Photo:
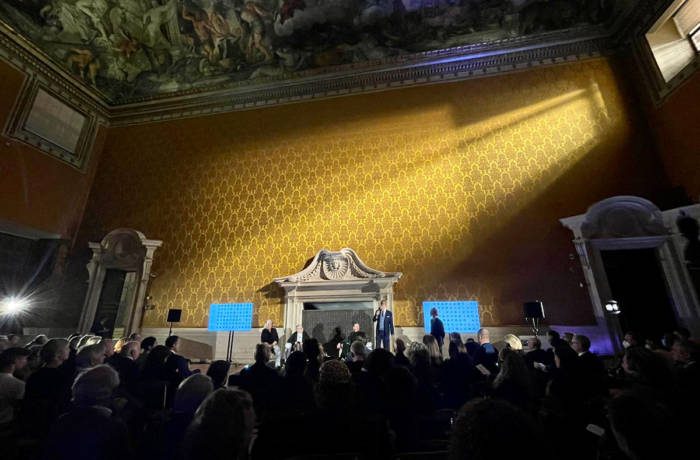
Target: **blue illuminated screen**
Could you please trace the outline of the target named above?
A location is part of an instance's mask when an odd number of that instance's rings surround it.
[[[253,303],[224,303],[220,304],[210,304],[208,330],[213,331],[250,331],[252,327]]]
[[[423,312],[425,332],[429,335],[431,322],[430,309],[437,308],[439,317],[443,323],[446,335],[452,332],[467,333],[476,333],[480,328],[480,321],[478,307],[478,301],[427,301],[423,303]]]

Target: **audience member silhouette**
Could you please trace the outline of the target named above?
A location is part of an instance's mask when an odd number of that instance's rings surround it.
[[[316,338],[311,338],[303,341],[303,351],[307,358],[307,362],[306,377],[311,381],[315,383],[318,382],[319,377],[320,367],[323,361],[323,350],[321,345]]]
[[[483,365],[494,377],[498,372],[498,351],[490,342],[490,335],[489,330],[485,328],[481,328],[477,333],[477,337],[479,346],[476,350],[475,354],[473,358],[475,365]]]
[[[226,387],[230,370],[231,364],[229,361],[221,360],[217,360],[211,363],[207,371],[207,376],[210,377],[214,386],[214,389],[224,388]]]
[[[136,341],[128,341],[121,347],[120,352],[115,354],[108,360],[108,364],[114,368],[118,372],[120,379],[120,385],[132,392],[139,379],[139,369],[137,363],[141,350],[140,343]]]
[[[582,378],[581,385],[586,399],[595,398],[604,397],[607,389],[607,373],[601,360],[594,354],[590,351],[591,343],[589,338],[584,335],[576,334],[572,341],[572,348],[578,355],[578,362],[579,372]]]
[[[167,338],[165,344],[169,351],[165,366],[169,381],[176,387],[183,380],[192,374],[192,372],[189,367],[189,361],[184,357],[178,354],[179,350],[180,340],[178,336],[172,335]]]
[[[633,392],[625,392],[612,400],[608,406],[608,417],[613,435],[621,451],[631,460],[654,460],[662,458],[680,458],[688,453],[688,446],[676,441],[679,430],[676,422],[667,406],[650,398],[646,395]]]
[[[489,399],[470,401],[460,410],[459,415],[455,423],[449,450],[449,460],[485,460],[514,458],[523,455],[523,447],[528,446],[536,446],[538,458],[551,459],[542,433],[532,419],[520,409],[505,401]]]
[[[412,371],[417,380],[416,411],[420,414],[428,414],[434,412],[438,406],[439,396],[436,387],[437,383],[431,368],[431,363],[429,351],[423,343],[414,342],[409,345],[408,352],[408,357],[411,365]]]
[[[281,398],[285,413],[297,415],[301,413],[309,412],[315,408],[315,404],[312,383],[305,376],[307,362],[306,357],[302,351],[295,351],[290,355],[285,363],[285,373],[282,384]]]
[[[443,395],[443,403],[445,407],[456,409],[460,407],[470,399],[472,392],[472,385],[478,379],[480,374],[476,371],[471,357],[467,354],[465,346],[461,342],[450,341],[448,348],[448,353],[449,359],[444,362],[441,369],[440,388]]]
[[[165,426],[163,439],[158,442],[163,451],[162,458],[167,459],[178,458],[178,454],[182,447],[182,440],[186,433],[188,427],[194,418],[196,411],[202,403],[214,390],[214,385],[209,377],[201,374],[193,374],[181,382],[177,390],[174,400],[172,412]]]
[[[24,397],[25,389],[25,382],[17,378],[13,374],[20,372],[27,364],[27,360],[30,353],[28,349],[17,347],[12,347],[4,350],[0,354],[0,437],[8,429],[15,428],[11,426],[15,419],[15,415]]]
[[[409,367],[410,363],[408,359],[405,354],[406,350],[406,346],[404,340],[400,338],[395,338],[395,357],[394,361],[396,365],[407,367]]]
[[[150,336],[143,339],[140,343],[141,348],[141,352],[139,357],[136,361],[138,368],[142,369],[148,356],[151,351],[157,344],[157,338]]]
[[[272,368],[268,364],[271,357],[271,353],[270,346],[265,343],[260,343],[256,345],[254,357],[255,363],[251,366],[241,371],[238,386],[250,394],[254,401],[256,414],[261,421],[266,421],[266,416],[268,411],[276,406],[280,401],[281,383],[279,374]]]
[[[624,349],[617,381],[607,377],[602,361],[590,351],[590,340],[582,334],[574,335],[571,345],[551,334],[553,366],[545,366],[546,356],[536,340],[528,341],[530,352],[522,355],[520,338],[511,334],[504,336],[496,374],[486,377],[477,370],[458,334],[451,334],[444,360],[438,353],[434,336],[410,344],[404,356],[405,339],[397,341],[397,356],[382,348],[365,355],[364,343],[355,342],[349,366],[334,356],[325,356],[315,339],[304,344],[310,356],[300,351],[291,353],[282,371],[273,368],[268,345],[256,346],[253,365],[227,379],[241,390],[223,389],[231,364],[225,361],[212,362],[206,376],[195,374],[184,379],[172,394],[165,391],[170,374],[165,364],[172,354],[165,346],[153,346],[140,367],[136,363],[141,348],[138,340],[120,339],[114,347],[117,351],[102,364],[110,342],[94,336],[71,337],[79,349],[77,362],[69,363],[70,342],[53,339],[32,348],[41,358],[40,368],[23,364],[31,350],[21,349],[22,357],[10,356],[16,348],[0,354],[0,433],[4,459],[30,458],[130,458],[154,460],[183,460],[193,458],[323,458],[327,456],[373,458],[406,457],[419,458],[422,453],[450,449],[451,458],[501,457],[513,453],[522,454],[523,445],[538,445],[537,457],[581,459],[657,458],[683,444],[666,442],[671,433],[679,440],[692,439],[694,425],[685,423],[700,410],[697,346],[684,330],[664,338],[665,349],[650,350],[637,343]],[[18,426],[8,429],[4,382],[19,382],[22,375],[28,375]],[[543,445],[540,430],[531,431],[531,417],[535,418],[549,438]],[[482,330],[479,349],[491,338]],[[74,379],[76,366],[86,369]],[[13,413],[18,399],[14,396],[10,402]],[[440,459],[440,451],[424,455]],[[454,424],[454,410],[463,407]],[[132,379],[133,390],[122,385]],[[654,421],[647,428],[639,420]],[[256,419],[255,442],[250,446]],[[28,373],[17,372],[23,365]]]
[[[534,403],[535,391],[532,376],[523,357],[515,350],[506,347],[499,352],[500,370],[493,382],[493,395],[510,403],[528,412],[534,411]]]
[[[102,460],[119,460],[130,457],[132,453],[126,425],[114,415],[112,408],[112,393],[119,385],[119,378],[117,372],[109,366],[102,364],[85,371],[77,377],[72,387],[73,407],[59,418],[53,426],[46,443],[43,458],[50,460]]]
[[[247,458],[255,424],[255,415],[252,398],[247,392],[234,389],[218,389],[209,395],[199,407],[192,423],[187,431],[184,442],[184,460],[191,460],[207,459],[212,460],[238,460]]]
[[[424,345],[427,347],[429,353],[431,365],[436,371],[442,363],[442,356],[440,348],[437,339],[432,335],[424,335],[422,340]]]
[[[25,387],[25,397],[21,414],[22,424],[29,435],[41,438],[47,434],[52,423],[68,406],[71,394],[70,390],[73,377],[73,370],[61,366],[69,357],[69,342],[64,339],[50,339],[42,348],[40,355],[43,366],[30,376]]]

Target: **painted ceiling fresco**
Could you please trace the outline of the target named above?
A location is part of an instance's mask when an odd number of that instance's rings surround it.
[[[0,19],[28,39],[59,64],[100,92],[110,104],[120,104],[190,90],[202,90],[253,81],[286,80],[359,65],[381,64],[388,59],[470,44],[496,42],[550,31],[608,24],[633,2],[609,0],[1,0]]]

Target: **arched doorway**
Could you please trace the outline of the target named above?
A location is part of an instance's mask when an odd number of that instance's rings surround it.
[[[610,339],[611,350],[620,350],[620,335],[627,329],[636,330],[653,338],[659,338],[660,334],[677,325],[682,325],[696,332],[700,327],[698,301],[681,255],[683,242],[675,222],[681,210],[693,216],[700,216],[700,204],[661,212],[652,202],[642,198],[631,196],[618,196],[603,200],[591,206],[585,214],[559,220],[575,234],[574,243],[582,265],[598,325]],[[617,300],[620,304],[621,315],[608,315],[604,305],[610,300]]]
[[[132,229],[122,228],[111,231],[100,243],[90,242],[89,246],[93,253],[92,259],[87,266],[89,274],[89,283],[79,325],[80,332],[92,332],[107,337],[125,336],[140,329],[144,302],[151,273],[151,267],[155,250],[162,245],[162,241],[147,239],[143,233]]]

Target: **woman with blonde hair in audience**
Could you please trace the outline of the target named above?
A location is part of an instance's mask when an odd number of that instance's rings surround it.
[[[123,337],[119,339],[118,339],[116,343],[114,343],[113,350],[114,350],[114,354],[120,354],[123,347],[128,341],[128,339],[124,337]]]
[[[519,338],[519,337],[513,334],[507,334],[502,338],[508,348],[519,353],[522,353],[523,349],[522,341]]]

